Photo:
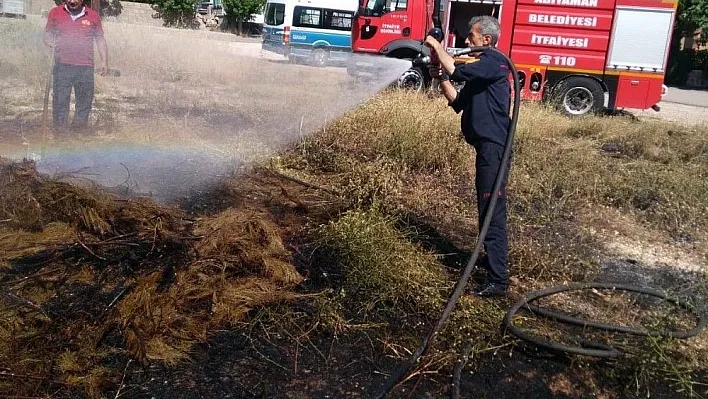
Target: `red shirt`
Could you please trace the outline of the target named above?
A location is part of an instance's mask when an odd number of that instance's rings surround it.
[[[102,37],[104,33],[102,27],[100,18],[97,12],[87,7],[84,7],[84,14],[75,20],[72,20],[71,13],[62,5],[55,7],[49,12],[45,31],[52,32],[55,36],[56,41],[55,50],[56,57],[55,62],[60,63],[81,66],[94,66],[94,53],[93,42],[95,38]]]

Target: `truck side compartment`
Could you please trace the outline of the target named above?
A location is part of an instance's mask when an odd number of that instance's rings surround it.
[[[492,15],[500,20],[501,32],[497,48],[509,55],[516,65],[522,85],[522,98],[537,101],[553,99],[566,114],[579,115],[597,111],[603,108],[655,108],[665,92],[664,78],[672,29],[677,7],[677,0],[444,0],[439,9],[435,9],[433,0],[361,0],[352,35],[353,56],[363,53],[401,57],[390,50],[399,40],[422,43],[429,27],[430,15],[438,15],[442,11],[444,23],[441,27],[448,36],[444,42],[445,47],[464,48],[469,18],[479,15]],[[356,66],[352,66],[349,73],[356,73]]]

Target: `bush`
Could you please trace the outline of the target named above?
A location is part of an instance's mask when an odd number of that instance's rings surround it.
[[[239,33],[243,33],[242,24],[249,21],[253,15],[262,12],[264,5],[264,0],[223,0],[223,6],[226,13],[226,18],[228,23],[233,26],[238,26]]]
[[[157,13],[159,18],[162,18],[165,26],[185,28],[194,27],[193,23],[196,11],[194,0],[151,0],[150,4]]]

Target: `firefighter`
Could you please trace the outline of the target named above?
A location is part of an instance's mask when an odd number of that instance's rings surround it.
[[[100,58],[100,74],[104,76],[108,73],[108,52],[100,18],[97,12],[84,5],[84,0],[67,0],[55,7],[49,12],[45,28],[44,41],[53,53],[54,65],[52,72],[53,84],[52,88],[53,126],[55,133],[65,133],[68,129],[68,116],[72,89],[74,90],[76,107],[70,128],[77,131],[85,131],[88,126],[88,120],[94,98],[94,51],[93,44],[95,40]]]
[[[504,57],[494,49],[500,34],[500,27],[497,19],[490,16],[479,16],[471,19],[468,25],[468,35],[464,43],[469,47],[489,47],[489,49],[471,54],[478,62],[455,64],[454,60],[433,36],[426,36],[425,44],[439,57],[439,65],[429,65],[431,77],[440,79],[440,88],[450,107],[457,113],[461,113],[461,128],[465,141],[475,148],[476,156],[475,165],[476,171],[475,184],[479,216],[478,221],[480,229],[492,194],[498,196],[490,226],[484,241],[485,254],[480,259],[479,265],[486,271],[485,281],[473,290],[475,295],[485,297],[505,294],[508,288],[509,275],[508,268],[508,258],[506,186],[511,162],[504,165],[504,176],[499,192],[491,194],[504,152],[510,120],[508,111],[511,99],[511,86],[508,78],[509,70]],[[450,79],[465,83],[458,94]]]

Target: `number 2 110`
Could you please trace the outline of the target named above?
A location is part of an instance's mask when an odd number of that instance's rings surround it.
[[[554,56],[553,59],[554,64],[556,65],[571,66],[575,66],[576,62],[576,58],[571,56]]]

